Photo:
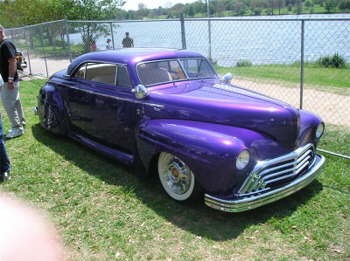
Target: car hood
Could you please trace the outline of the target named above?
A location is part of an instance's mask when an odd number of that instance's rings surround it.
[[[277,141],[287,148],[294,148],[297,140],[299,128],[299,111],[293,107],[281,101],[276,100],[258,93],[234,86],[221,83],[215,80],[198,80],[193,81],[173,83],[150,88],[150,94],[148,98],[148,104],[152,105],[147,107],[146,114],[152,118],[156,118],[179,119],[208,122],[246,128],[257,131],[266,135]]]

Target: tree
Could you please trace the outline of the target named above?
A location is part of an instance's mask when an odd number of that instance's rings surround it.
[[[304,3],[305,6],[309,8],[313,6],[313,4],[312,0],[306,0]]]
[[[92,0],[73,0],[74,7],[71,10],[71,14],[76,16],[77,19],[90,21],[93,20],[97,20],[108,19],[114,17],[118,10],[125,2],[122,0],[102,0],[98,1]],[[97,23],[81,23],[77,26],[79,26],[80,31],[84,45],[85,52],[89,52],[92,45],[101,34],[108,34],[108,29],[102,25]]]
[[[338,5],[339,9],[343,9],[342,10],[346,9],[350,9],[350,0],[342,0]]]
[[[332,12],[332,10],[333,12],[336,6],[336,4],[334,0],[328,0],[326,1],[324,6],[327,12],[328,13]]]
[[[8,27],[18,27],[33,24],[62,19],[70,13],[69,10],[72,10],[74,3],[69,0],[21,0],[11,1],[7,0],[2,2],[0,6],[0,15],[1,23]],[[71,15],[75,16],[74,11]]]

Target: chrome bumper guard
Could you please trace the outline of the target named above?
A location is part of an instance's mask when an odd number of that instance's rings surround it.
[[[322,167],[326,159],[321,155],[316,154],[315,157],[315,161],[312,167],[305,174],[286,185],[277,189],[263,193],[253,196],[241,199],[225,200],[206,194],[204,195],[205,203],[208,206],[215,209],[226,212],[242,212],[259,207],[278,200],[288,196],[305,187],[313,181],[316,177],[322,171]]]

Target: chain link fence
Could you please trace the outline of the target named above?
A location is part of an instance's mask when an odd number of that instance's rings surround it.
[[[179,19],[132,21],[71,21],[63,20],[7,30],[7,35],[23,53],[27,60],[28,66],[24,74],[36,75],[48,77],[54,72],[66,68],[72,59],[87,52],[122,48],[122,41],[127,31],[133,39],[135,47],[157,47],[182,48],[200,52],[211,60],[220,74],[230,72],[234,75],[233,84],[260,92],[298,107],[314,112],[322,117],[330,129],[348,131],[350,124],[350,69],[342,63],[350,64],[350,18],[279,18],[243,18]],[[349,149],[346,149],[335,154],[348,154]],[[331,136],[339,132],[329,132]]]

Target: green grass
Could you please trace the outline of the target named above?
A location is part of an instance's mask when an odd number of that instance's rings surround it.
[[[300,83],[300,67],[297,65],[253,65],[255,66],[243,67],[216,67],[218,72],[222,74],[230,72],[234,75],[247,78],[261,79],[279,81],[287,83],[298,84]],[[313,86],[316,88],[337,89],[341,88],[342,90],[347,89],[346,92],[350,89],[350,69],[348,68],[341,69],[335,68],[322,68],[308,63],[304,68],[304,84],[307,86]]]
[[[28,200],[38,207],[46,210],[58,228],[71,260],[248,260],[345,260],[350,258],[350,161],[327,155],[327,163],[324,171],[319,178],[303,190],[287,198],[264,207],[244,213],[236,214],[228,214],[209,209],[201,203],[190,206],[180,205],[167,198],[157,182],[151,180],[145,181],[136,177],[131,170],[119,163],[109,160],[69,139],[56,137],[46,132],[39,126],[37,117],[32,114],[31,110],[36,104],[36,96],[43,80],[37,80],[28,82],[21,82],[21,94],[28,125],[24,136],[6,142],[13,168],[13,179],[6,183],[0,185],[0,190],[12,192],[18,197]],[[350,154],[349,146],[350,134],[341,129],[331,128],[321,143],[323,148]],[[9,127],[8,119],[4,117],[5,129]]]

